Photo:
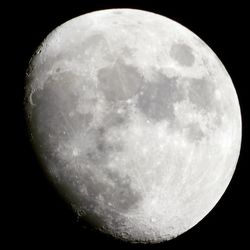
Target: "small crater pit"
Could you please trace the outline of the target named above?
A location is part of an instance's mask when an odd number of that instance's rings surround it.
[[[61,68],[59,67],[56,68],[56,73],[57,73],[61,72]]]

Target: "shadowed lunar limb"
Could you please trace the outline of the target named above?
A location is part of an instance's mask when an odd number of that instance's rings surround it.
[[[79,171],[77,177],[75,175],[75,171],[69,172],[68,175],[63,177],[65,180],[61,181],[62,188],[67,197],[78,211],[86,211],[82,215],[80,214],[81,219],[86,220],[92,226],[99,230],[103,228],[118,227],[125,214],[131,209],[135,209],[143,198],[142,194],[131,186],[131,180],[129,176],[120,176],[119,172],[104,167],[98,171],[83,167],[82,171]],[[66,179],[67,180],[67,186],[63,185]],[[84,194],[83,196],[82,190],[84,190]],[[103,213],[107,216],[103,217]]]
[[[90,203],[102,203],[106,210],[111,210],[115,209],[118,213],[125,213],[132,207],[136,205],[142,198],[140,193],[139,193],[131,187],[131,180],[129,176],[122,176],[116,171],[104,167],[95,173],[93,170],[89,169],[85,170],[81,177],[82,184],[86,189]]]

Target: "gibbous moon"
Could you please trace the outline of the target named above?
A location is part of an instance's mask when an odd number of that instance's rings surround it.
[[[154,243],[171,239],[188,230],[204,218],[220,199],[232,178],[238,159],[241,142],[241,117],[238,99],[231,79],[223,65],[216,55],[199,37],[178,23],[160,15],[144,11],[131,9],[111,9],[89,13],[73,19],[61,25],[48,35],[32,58],[27,74],[26,97],[26,108],[32,143],[46,173],[58,190],[82,220],[86,221],[98,230],[129,242]]]

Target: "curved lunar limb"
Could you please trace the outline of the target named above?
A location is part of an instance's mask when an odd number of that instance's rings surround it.
[[[47,37],[32,58],[27,75],[26,108],[33,145],[48,176],[66,200],[80,216],[98,230],[130,242],[158,242],[174,238],[186,231],[203,219],[221,198],[233,175],[239,155],[241,139],[241,115],[237,96],[231,79],[219,59],[207,45],[192,32],[176,22],[162,16],[145,11],[130,9],[112,9],[89,13],[73,19],[61,25]]]

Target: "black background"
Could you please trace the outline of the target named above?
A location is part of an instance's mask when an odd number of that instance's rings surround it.
[[[241,250],[248,241],[248,229],[244,227],[249,223],[249,207],[247,203],[249,198],[248,173],[246,160],[247,156],[247,140],[248,136],[247,125],[249,120],[248,107],[248,86],[249,82],[247,78],[249,62],[245,59],[249,49],[247,33],[249,29],[247,22],[247,6],[239,3],[220,5],[207,1],[201,1],[196,4],[190,2],[184,5],[179,1],[172,3],[168,1],[85,1],[49,1],[35,1],[31,2],[23,1],[9,2],[8,6],[3,6],[1,10],[2,14],[5,18],[3,24],[7,45],[2,49],[9,55],[5,62],[6,70],[3,74],[8,76],[4,84],[9,90],[2,91],[3,109],[7,113],[3,120],[8,127],[8,132],[4,133],[7,138],[5,145],[7,160],[2,167],[7,170],[7,174],[2,174],[2,180],[8,182],[2,189],[7,198],[3,203],[7,211],[3,214],[7,222],[6,226],[2,224],[5,233],[4,238],[7,242],[9,250],[13,244],[19,248],[24,247],[28,249],[49,248],[53,246],[57,249],[101,249],[105,248],[122,249],[181,249],[185,248],[200,249],[212,249],[233,247]],[[60,198],[45,178],[36,160],[28,140],[25,124],[23,109],[24,79],[29,60],[35,50],[49,32],[59,25],[72,18],[91,11],[110,8],[124,8],[126,7],[146,10],[164,15],[182,24],[194,32],[208,44],[223,62],[233,81],[240,101],[243,123],[243,138],[240,158],[233,178],[223,197],[213,210],[196,226],[180,236],[168,242],[152,245],[133,245],[115,240],[111,238],[82,230],[75,221],[70,209]]]

